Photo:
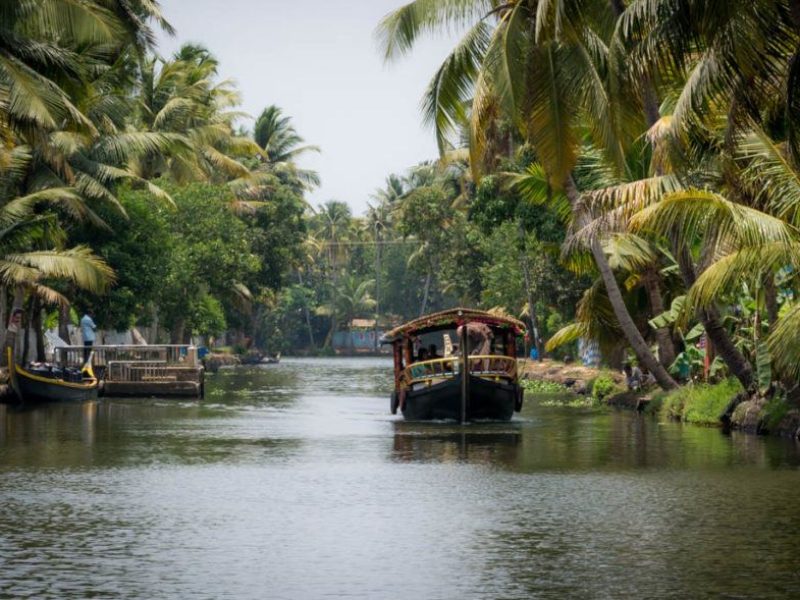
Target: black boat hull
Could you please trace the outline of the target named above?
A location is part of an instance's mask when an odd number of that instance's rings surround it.
[[[50,380],[30,374],[22,368],[17,367],[16,374],[16,389],[24,402],[78,402],[97,399],[98,393],[98,385],[96,380],[92,383],[72,383],[57,379]]]
[[[407,391],[401,409],[404,419],[414,421],[437,420],[462,420],[461,375],[429,387]],[[498,381],[490,381],[474,376],[470,376],[469,387],[469,395],[466,405],[466,421],[484,420],[505,421],[511,420],[514,412],[521,408],[521,389],[518,384]]]

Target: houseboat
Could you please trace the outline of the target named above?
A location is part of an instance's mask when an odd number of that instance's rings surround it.
[[[522,408],[523,390],[519,384],[517,365],[517,340],[527,333],[524,324],[516,319],[478,310],[459,308],[423,316],[393,329],[381,338],[382,344],[392,344],[394,361],[394,389],[390,407],[393,415],[400,410],[406,420],[456,420],[463,422],[478,420],[508,420]]]

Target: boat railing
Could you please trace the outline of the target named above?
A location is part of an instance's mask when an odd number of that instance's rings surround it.
[[[189,345],[96,345],[91,347],[94,353],[93,360],[93,366],[107,367],[111,362],[120,361],[159,362],[164,364],[175,365],[191,363],[194,357]],[[85,347],[81,346],[63,346],[55,349],[55,358],[57,363],[62,366],[79,366],[83,364]]]
[[[462,358],[457,355],[444,358],[434,359],[413,363],[403,370],[400,377],[400,384],[409,387],[416,384],[423,383],[430,385],[437,380],[452,378],[461,372],[462,366]],[[470,374],[483,378],[497,381],[504,380],[515,380],[517,376],[517,362],[515,358],[503,355],[470,355],[468,361]]]

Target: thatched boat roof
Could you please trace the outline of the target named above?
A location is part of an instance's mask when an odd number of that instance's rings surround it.
[[[391,330],[382,336],[381,343],[391,343],[405,336],[412,334],[416,335],[444,329],[452,329],[466,323],[473,322],[483,323],[494,329],[510,329],[516,334],[526,334],[526,327],[522,322],[514,318],[485,311],[463,308],[455,308],[423,316],[403,324]]]

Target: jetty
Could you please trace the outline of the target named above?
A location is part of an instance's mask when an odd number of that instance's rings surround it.
[[[201,398],[204,394],[204,368],[197,355],[197,348],[189,345],[93,345],[93,367],[100,381],[100,395],[112,397],[145,397],[152,396]],[[81,346],[63,346],[55,349],[55,362],[62,367],[83,365],[85,348]]]

